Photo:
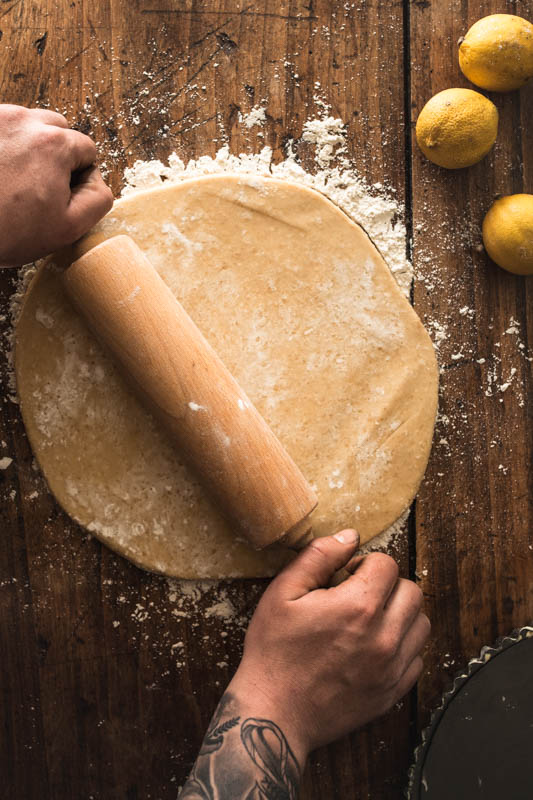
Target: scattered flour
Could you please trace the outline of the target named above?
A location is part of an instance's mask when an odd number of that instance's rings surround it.
[[[158,160],[135,162],[132,168],[126,169],[123,196],[139,191],[160,186],[163,181],[173,183],[204,175],[227,173],[269,176],[307,186],[323,193],[363,227],[382,255],[404,293],[409,294],[413,273],[412,266],[406,257],[406,231],[401,219],[402,209],[395,199],[379,185],[370,186],[356,171],[346,157],[346,137],[343,120],[325,117],[308,120],[304,125],[302,140],[310,143],[314,148],[315,173],[311,173],[304,170],[297,161],[292,140],[287,143],[285,160],[274,164],[272,150],[266,146],[258,153],[235,156],[230,153],[228,145],[220,148],[214,157],[204,156],[186,163],[175,153],[171,154],[167,166]]]
[[[215,616],[224,619],[231,619],[235,617],[235,610],[230,600],[227,597],[221,600],[220,600],[207,608],[204,613],[207,618]]]
[[[239,120],[246,128],[250,129],[255,126],[262,126],[266,121],[266,112],[264,106],[258,105],[253,108],[248,114],[243,114],[239,111]]]
[[[32,279],[36,272],[40,262],[33,264],[29,264],[22,267],[19,272],[17,284],[15,290],[10,297],[9,304],[9,314],[11,325],[6,334],[6,350],[8,371],[7,372],[7,387],[9,392],[8,399],[13,403],[18,404],[18,400],[16,388],[14,365],[15,326],[21,309],[26,291]]]
[[[315,158],[318,165],[322,168],[327,168],[336,155],[347,152],[345,140],[345,127],[342,120],[328,116],[321,119],[314,119],[304,122],[302,140],[316,145],[317,150]]]
[[[385,531],[374,538],[361,548],[361,553],[365,554],[372,552],[390,552],[394,550],[395,546],[401,542],[407,534],[407,526],[410,510],[408,507],[393,525]]]

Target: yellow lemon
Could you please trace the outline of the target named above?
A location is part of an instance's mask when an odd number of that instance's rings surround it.
[[[431,98],[420,112],[416,125],[416,138],[421,150],[427,158],[440,166],[450,169],[467,167],[480,161],[491,149],[496,139],[498,124],[498,112],[494,104],[483,95],[473,90],[461,88],[451,88],[440,92]]]
[[[491,259],[501,267],[510,272],[523,275],[533,275],[533,194],[514,194],[496,199],[484,218],[482,229],[484,246]]]
[[[478,20],[470,29],[460,44],[459,51],[459,65],[465,76],[476,85],[488,90],[503,92],[519,88],[524,85],[533,74],[533,25],[521,17],[508,14],[494,14]]]

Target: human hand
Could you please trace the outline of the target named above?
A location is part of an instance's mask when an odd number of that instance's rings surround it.
[[[398,568],[392,557],[375,553],[351,560],[359,539],[354,531],[343,531],[333,536],[314,540],[269,586],[258,605],[246,635],[243,659],[227,691],[233,696],[241,712],[274,720],[283,731],[299,763],[303,764],[310,751],[340,737],[388,711],[416,683],[422,668],[421,650],[429,637],[430,622],[422,611],[422,592],[412,581],[398,578]],[[334,572],[347,564],[355,573],[339,586],[324,589]]]
[[[0,105],[0,266],[17,265],[39,258],[77,240],[111,209],[114,200],[111,191],[105,184],[95,163],[96,147],[91,139],[78,131],[69,129],[66,119],[55,112],[12,105]]]

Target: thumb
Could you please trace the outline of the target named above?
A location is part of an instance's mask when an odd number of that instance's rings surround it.
[[[346,529],[332,536],[316,538],[277,576],[269,587],[269,591],[274,591],[280,594],[285,600],[295,600],[315,589],[327,586],[333,574],[347,563],[353,555],[359,543],[359,535],[354,529]]]

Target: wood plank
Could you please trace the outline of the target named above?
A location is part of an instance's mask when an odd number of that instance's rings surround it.
[[[533,122],[533,85],[519,92],[489,95],[500,111],[499,139],[491,155],[469,170],[445,171],[426,161],[413,140],[413,211],[415,267],[419,275],[415,288],[415,309],[437,335],[441,331],[441,417],[429,470],[417,504],[417,569],[434,626],[427,669],[419,691],[421,723],[427,721],[428,711],[457,670],[478,653],[481,647],[533,619],[533,503],[532,483],[533,441],[532,362],[533,324],[531,279],[513,276],[497,268],[486,256],[481,246],[481,221],[496,195],[533,190],[531,151],[527,133]],[[436,2],[411,2],[412,123],[425,102],[436,92],[451,86],[473,87],[460,72],[457,59],[457,41],[474,21],[487,14],[506,11],[533,19],[533,2],[453,1],[445,4]],[[514,368],[509,388],[504,390]]]
[[[347,121],[350,156],[367,180],[393,186],[401,198],[405,193],[403,41],[403,3],[380,0],[347,4],[321,0],[262,0],[226,3],[216,0],[87,0],[73,5],[67,0],[19,3],[15,0],[0,11],[0,88],[3,101],[52,107],[66,113],[71,124],[95,137],[113,189],[119,192],[124,168],[138,158],[166,158],[175,149],[184,159],[214,152],[226,142],[233,152],[254,151],[268,143],[279,160],[288,137],[293,137],[304,166],[313,167],[309,147],[299,140],[305,118],[322,112],[316,97],[329,101],[332,115]],[[5,793],[23,797],[174,798],[193,761],[210,716],[239,659],[245,624],[265,586],[260,582],[229,582],[217,590],[203,586],[196,599],[162,578],[144,573],[108,551],[77,528],[57,507],[34,468],[17,409],[5,403],[0,434],[16,464],[4,473],[2,518],[5,544],[0,560],[3,715],[2,761],[9,760]],[[344,741],[316,753],[306,776],[302,798],[349,797],[400,798],[410,757],[409,700],[390,716]],[[238,124],[238,114],[265,100],[267,128],[247,130]],[[237,611],[229,621],[220,610],[206,617],[206,609],[227,602],[225,592]],[[408,549],[406,541],[396,550],[404,575],[408,575]],[[4,301],[12,290],[12,275],[0,273]]]

